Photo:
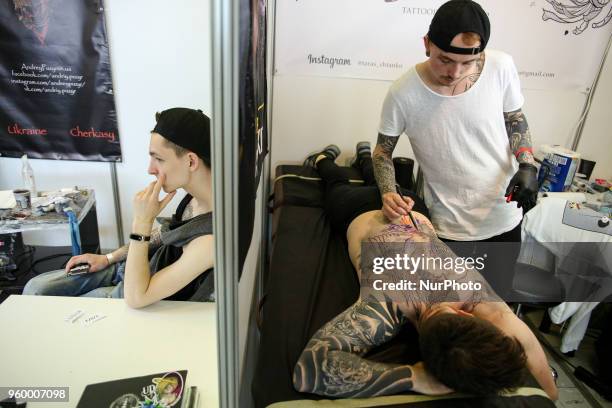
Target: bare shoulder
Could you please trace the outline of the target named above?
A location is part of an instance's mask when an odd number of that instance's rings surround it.
[[[187,252],[207,250],[211,250],[214,249],[214,238],[212,234],[208,234],[195,238],[183,247],[183,253]]]
[[[183,253],[177,262],[180,263],[181,267],[197,272],[201,272],[214,266],[214,242],[213,235],[205,235],[196,238],[183,247]]]
[[[489,321],[494,322],[508,314],[514,315],[512,311],[505,302],[499,301],[501,302],[480,302],[474,305],[472,309],[472,313],[476,316]]]

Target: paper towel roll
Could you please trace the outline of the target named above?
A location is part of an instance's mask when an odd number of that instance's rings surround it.
[[[542,197],[560,198],[565,199],[569,201],[575,202],[582,203],[586,202],[586,197],[584,193],[570,192],[546,192],[542,194]]]

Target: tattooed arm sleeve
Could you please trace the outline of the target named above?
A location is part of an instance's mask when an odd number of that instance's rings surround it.
[[[382,303],[372,300],[370,304],[361,299],[348,309],[328,323],[314,335],[307,345],[294,369],[293,383],[297,391],[337,397],[352,397],[386,395],[411,390],[413,386],[412,378],[413,374],[411,367],[407,365],[386,364],[370,361],[361,357],[374,346],[387,342],[398,332],[403,320],[400,311],[391,303]]]
[[[531,136],[526,118],[521,109],[518,110],[504,113],[504,118],[511,149],[518,162],[523,163],[534,164],[534,160],[532,150],[532,145]]]
[[[383,195],[389,192],[396,192],[395,174],[392,159],[392,154],[400,136],[392,137],[379,133],[376,146],[372,156],[374,173],[381,195]]]

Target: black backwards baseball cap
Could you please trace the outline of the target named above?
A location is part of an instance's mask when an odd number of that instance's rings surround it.
[[[490,23],[487,14],[478,3],[470,0],[452,0],[443,4],[436,12],[432,20],[429,28],[428,37],[436,46],[444,51],[457,54],[472,55],[477,54],[484,51],[490,36]],[[461,48],[449,45],[457,34],[471,32],[480,35],[481,42],[479,47],[469,48]]]
[[[156,125],[152,132],[157,133],[177,145],[195,153],[201,158],[208,167],[210,167],[211,148],[210,145],[210,119],[201,110],[197,110],[186,108],[173,108],[156,113]]]

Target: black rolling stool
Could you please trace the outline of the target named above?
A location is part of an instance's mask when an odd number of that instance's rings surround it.
[[[535,308],[543,308],[547,309],[555,306],[561,303],[565,297],[565,290],[560,280],[555,276],[554,272],[542,269],[536,266],[522,263],[516,263],[515,272],[513,283],[513,297],[517,302],[516,315],[519,315],[523,306]],[[545,334],[550,330],[551,321],[549,315],[546,311],[538,329]]]

